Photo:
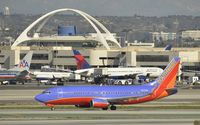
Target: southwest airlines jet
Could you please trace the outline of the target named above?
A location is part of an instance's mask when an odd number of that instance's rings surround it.
[[[176,93],[178,91],[175,87],[176,77],[179,69],[180,59],[179,57],[172,59],[172,60],[169,65],[165,68],[164,72],[154,81],[151,82],[143,85],[129,86],[72,86],[58,87],[50,88],[35,96],[35,99],[40,102],[43,103],[48,106],[53,110],[55,105],[74,105],[77,107],[86,107],[103,108],[101,109],[106,110],[110,107],[111,110],[116,110],[116,105],[124,105],[141,103],[156,100]]]

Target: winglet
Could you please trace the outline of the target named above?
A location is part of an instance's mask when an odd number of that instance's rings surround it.
[[[77,65],[77,69],[84,69],[91,68],[91,66],[89,64],[81,54],[78,50],[73,50],[74,56],[76,60]]]
[[[164,50],[166,51],[169,50],[169,51],[172,49],[172,45],[170,44],[168,44],[165,48]]]

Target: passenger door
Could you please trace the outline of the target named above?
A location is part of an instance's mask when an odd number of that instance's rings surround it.
[[[63,92],[62,88],[57,88],[57,91],[58,95],[57,93],[58,97],[59,98],[63,98]]]

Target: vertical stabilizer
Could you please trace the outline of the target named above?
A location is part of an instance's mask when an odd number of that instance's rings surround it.
[[[169,91],[170,92],[171,90],[171,92],[176,91],[175,89],[175,91],[174,90],[175,86],[177,75],[179,70],[180,58],[178,57],[174,58],[173,58],[171,62],[168,65],[163,72],[156,80],[156,81],[159,85],[155,91],[155,94],[159,97],[157,98],[163,97],[167,95],[170,95]]]
[[[32,58],[33,52],[31,51],[29,51],[19,63],[17,66],[9,70],[21,71],[25,70],[29,71]]]
[[[76,60],[77,65],[77,69],[84,69],[91,68],[91,66],[89,64],[81,54],[78,50],[73,50],[74,56]]]

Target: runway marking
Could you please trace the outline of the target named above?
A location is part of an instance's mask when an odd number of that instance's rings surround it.
[[[127,125],[134,125],[132,124],[141,125],[167,125],[171,124],[176,125],[193,125],[195,119],[181,119],[177,120],[173,119],[169,121],[168,119],[137,119],[129,120],[131,119],[126,120],[122,119],[112,120],[103,120],[99,119],[101,120],[49,120],[42,120],[37,121],[33,120],[29,121],[1,121],[2,124],[7,125],[53,125],[57,124],[62,125],[70,124],[77,125],[108,125],[106,124],[113,125],[122,125],[120,124]]]

